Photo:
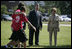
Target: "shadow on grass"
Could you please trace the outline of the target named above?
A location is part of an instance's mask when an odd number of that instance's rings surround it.
[[[71,48],[71,45],[67,45],[55,46],[50,46],[44,45],[40,45],[38,46],[35,45],[31,46],[31,47],[35,47],[46,48]],[[29,48],[30,46],[26,46]]]

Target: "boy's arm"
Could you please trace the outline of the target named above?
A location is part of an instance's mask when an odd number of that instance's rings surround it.
[[[28,20],[25,16],[25,13],[22,13],[24,16],[23,20],[29,24],[27,25],[30,25],[36,32],[36,29]]]
[[[36,29],[29,21],[27,22],[28,24],[29,25],[36,31]]]

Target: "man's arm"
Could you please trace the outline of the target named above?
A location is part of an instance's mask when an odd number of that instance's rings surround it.
[[[40,16],[40,29],[42,29],[42,16]]]

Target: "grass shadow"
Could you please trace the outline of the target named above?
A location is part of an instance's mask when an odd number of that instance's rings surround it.
[[[51,46],[47,45],[49,46],[45,45],[41,45],[37,46],[36,45],[32,45],[31,47],[37,47],[42,48],[40,47],[45,48],[71,48],[71,45],[67,45],[55,46]],[[30,46],[26,46],[29,48]]]

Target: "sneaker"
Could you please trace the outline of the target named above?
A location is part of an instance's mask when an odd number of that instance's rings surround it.
[[[9,48],[6,46],[1,46],[1,48]]]

